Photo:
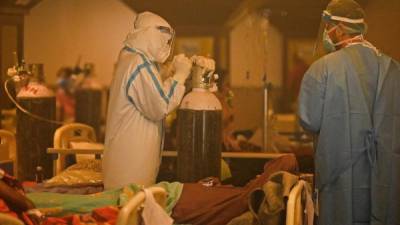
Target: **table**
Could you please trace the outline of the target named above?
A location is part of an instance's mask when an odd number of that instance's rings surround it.
[[[291,154],[293,153],[277,153],[255,152],[222,152],[221,156],[226,159],[235,160],[233,161],[253,160],[251,161],[257,160],[256,165],[258,161],[263,160],[267,161],[287,155]],[[46,153],[54,154],[53,159],[56,160],[59,155],[68,154],[103,154],[104,149],[82,149],[60,148],[48,148]],[[177,157],[178,152],[174,151],[162,151],[162,155],[165,159],[169,158],[172,160]],[[257,170],[258,167],[253,164],[253,162],[250,162],[252,170]],[[238,175],[238,180],[242,179],[244,175]],[[167,160],[163,162],[169,162]],[[246,175],[246,172],[243,173]],[[255,173],[256,174],[259,172]]]
[[[59,154],[103,154],[104,149],[81,149],[63,148],[47,148],[47,153],[52,154],[54,154],[53,159],[57,159]]]
[[[276,153],[256,152],[222,152],[222,158],[232,158],[255,159],[272,159],[279,158],[279,157],[291,154],[292,153]],[[54,154],[55,159],[57,159],[59,154],[103,154],[104,149],[81,149],[61,148],[48,148],[46,152],[50,154]],[[175,151],[163,151],[162,154],[163,157],[177,157],[177,152]]]

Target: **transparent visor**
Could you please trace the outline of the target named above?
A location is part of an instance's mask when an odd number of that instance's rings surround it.
[[[168,38],[167,43],[170,48],[170,52],[169,56],[167,60],[168,61],[172,60],[173,50],[174,52],[175,36],[175,30],[169,27],[163,26],[158,26],[156,27],[161,33],[169,35],[169,40]]]
[[[336,26],[341,22],[345,23],[354,24],[361,24],[365,23],[363,18],[358,19],[354,19],[343,17],[335,16],[331,15],[328,11],[325,10],[322,14],[322,16],[317,35],[314,46],[313,54],[315,58],[323,55],[327,53],[323,46],[324,35],[325,29],[328,33]]]
[[[314,58],[317,58],[325,54],[327,54],[326,53],[323,47],[323,38],[324,32],[326,28],[327,24],[322,20],[320,23],[318,30],[318,31],[314,44],[313,54]]]
[[[335,16],[331,14],[327,11],[325,10],[322,15],[322,19],[325,21],[335,21],[348,23],[353,24],[360,24],[364,23],[364,19],[363,18],[355,19],[343,17],[337,16]]]

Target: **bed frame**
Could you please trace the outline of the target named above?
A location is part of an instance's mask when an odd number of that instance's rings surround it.
[[[119,212],[116,225],[139,225],[139,223],[141,219],[140,212],[141,214],[141,207],[145,200],[145,195],[144,191],[141,191],[135,195]],[[167,193],[164,188],[158,187],[151,187],[146,190],[150,190],[158,204],[163,208],[166,208]]]

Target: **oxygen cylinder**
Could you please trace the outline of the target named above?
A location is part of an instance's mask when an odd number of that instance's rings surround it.
[[[94,70],[94,65],[90,63],[84,65],[83,73],[85,77],[75,92],[75,100],[76,104],[75,117],[75,121],[81,123],[87,124],[95,129],[97,137],[100,137],[101,116],[102,102],[102,86],[97,82],[93,76]]]
[[[17,143],[17,175],[20,180],[35,180],[36,168],[39,167],[43,168],[43,175],[45,179],[52,176],[53,167],[52,163],[53,163],[51,155],[46,153],[47,148],[53,146],[53,136],[56,128],[55,124],[44,121],[41,121],[28,115],[18,109],[17,114],[17,129],[16,133]],[[22,86],[17,94],[17,100],[20,105],[31,113],[50,120],[55,120],[56,112],[56,101],[54,92],[47,88],[44,83],[43,64],[32,64],[28,67],[32,75],[29,79],[29,83]]]
[[[213,74],[204,74],[201,66],[195,64],[192,69],[192,91],[185,96],[178,111],[177,120],[177,150],[178,154],[177,159],[177,177],[180,182],[195,182],[203,178],[211,176],[220,177],[221,163],[222,124],[222,106],[218,99],[210,90]]]

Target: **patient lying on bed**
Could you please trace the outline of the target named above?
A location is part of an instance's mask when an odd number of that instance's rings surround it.
[[[251,181],[244,187],[220,186],[207,187],[198,183],[184,184],[184,187],[181,196],[173,210],[172,216],[177,223],[202,224],[213,225],[226,224],[232,219],[248,210],[248,198],[250,193],[254,190],[261,187],[268,179],[271,174],[280,171],[285,171],[294,173],[298,171],[298,165],[294,155],[287,155],[267,162],[264,167],[264,172]]]
[[[211,182],[206,185],[199,183],[186,183],[184,184],[176,182],[172,183],[163,182],[158,184],[167,190],[168,196],[166,211],[171,214],[176,223],[197,224],[224,224],[248,210],[247,200],[250,193],[257,188],[260,188],[267,180],[270,175],[278,171],[298,172],[298,165],[295,157],[291,155],[287,155],[270,161],[265,164],[264,172],[251,181],[244,187],[234,187],[230,185],[212,185]],[[64,219],[68,220],[72,219],[71,214],[86,214],[91,213],[91,220],[101,219],[100,223],[107,219],[110,222],[115,221],[118,212],[118,208],[124,205],[141,187],[133,184],[121,189],[112,190],[89,195],[76,195],[49,193],[32,193],[27,195],[38,208],[42,209],[49,215],[65,216]],[[49,218],[42,224],[55,224],[61,221],[59,219]],[[75,217],[75,219],[84,219],[89,217]],[[102,217],[101,214],[108,214]]]

